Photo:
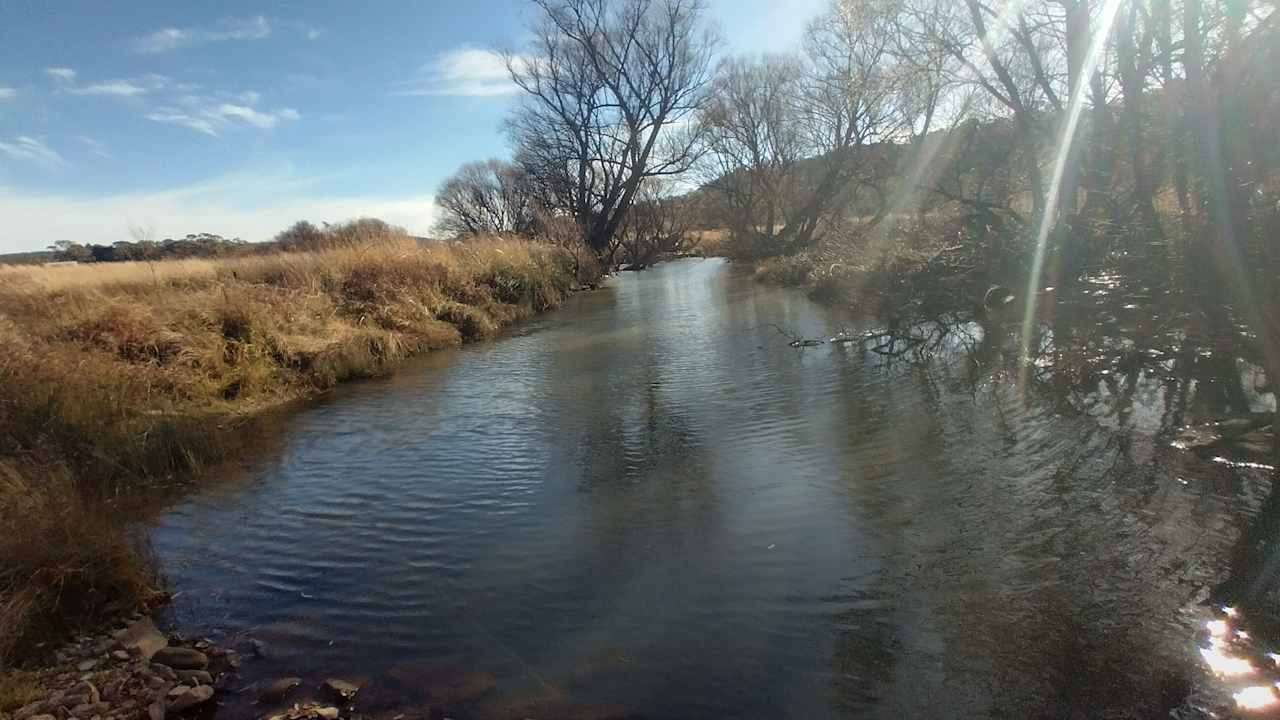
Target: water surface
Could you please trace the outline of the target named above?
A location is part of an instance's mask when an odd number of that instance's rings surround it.
[[[172,617],[186,628],[264,642],[266,658],[245,663],[245,682],[287,674],[317,679],[344,674],[369,681],[369,707],[392,715],[432,706],[454,717],[1168,717],[1212,693],[1194,644],[1208,591],[1223,580],[1241,530],[1269,494],[1266,476],[1203,461],[1164,442],[1169,388],[1152,380],[1117,403],[1107,386],[1076,388],[1098,402],[1068,404],[959,349],[926,365],[886,359],[855,344],[793,349],[779,330],[814,338],[867,325],[716,260],[685,260],[622,276],[497,340],[423,358],[389,379],[348,385],[287,417],[262,451],[168,510],[157,522],[155,541],[177,596]],[[254,712],[232,697],[223,711],[231,715]]]

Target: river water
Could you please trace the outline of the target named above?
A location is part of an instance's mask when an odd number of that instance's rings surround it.
[[[489,343],[424,357],[388,379],[350,384],[283,417],[250,455],[172,506],[155,521],[154,543],[177,596],[170,615],[182,628],[258,645],[264,657],[245,661],[243,683],[297,674],[310,685],[335,674],[363,681],[363,705],[371,714],[468,718],[595,717],[1148,717],[1191,716],[1231,690],[1207,675],[1199,651],[1210,595],[1227,577],[1241,537],[1269,496],[1267,474],[1209,462],[1172,447],[1162,437],[1170,390],[1154,380],[1121,397],[1106,384],[1076,389],[1092,402],[1065,402],[956,347],[925,364],[887,358],[854,343],[793,349],[781,331],[814,338],[870,326],[718,260],[683,260],[619,278]],[[251,689],[225,700],[228,717],[253,714]]]

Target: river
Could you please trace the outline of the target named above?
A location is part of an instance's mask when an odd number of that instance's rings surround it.
[[[176,597],[169,617],[185,629],[258,645],[264,657],[245,662],[245,684],[284,675],[357,678],[369,713],[414,717],[428,706],[456,718],[597,717],[1167,717],[1213,703],[1223,691],[1206,673],[1196,643],[1240,537],[1269,495],[1267,474],[1204,461],[1159,439],[1168,391],[1157,382],[1138,387],[1117,410],[1106,385],[1082,389],[1098,402],[1072,405],[1028,388],[998,366],[985,371],[959,347],[927,364],[887,358],[854,343],[794,349],[780,331],[813,338],[871,326],[862,319],[812,303],[799,292],[761,285],[744,269],[716,260],[682,260],[624,276],[492,341],[418,359],[390,378],[347,385],[288,414],[251,453],[165,510],[154,523],[153,540]],[[228,717],[253,714],[247,691],[224,701]]]

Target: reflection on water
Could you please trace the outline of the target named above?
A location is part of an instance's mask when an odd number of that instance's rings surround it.
[[[763,286],[719,261],[683,261],[625,276],[496,342],[430,356],[388,380],[347,386],[287,419],[268,451],[173,507],[156,522],[157,543],[178,596],[173,613],[182,626],[258,640],[265,657],[245,664],[245,682],[285,675],[362,678],[370,712],[448,711],[452,717],[1169,717],[1265,704],[1259,669],[1269,600],[1278,563],[1268,551],[1280,526],[1267,472],[1171,447],[1183,427],[1255,399],[1221,386],[1222,368],[1197,355],[1170,357],[1133,341],[1051,318],[1031,348],[1049,359],[1023,358],[1001,329],[945,319],[918,331],[932,343],[929,362],[847,341],[793,349],[774,326],[802,339],[866,333],[878,326],[816,306],[795,292]],[[1243,618],[1206,618],[1206,602],[1237,599]],[[247,693],[228,700],[227,714],[252,714]],[[1205,619],[1223,621],[1223,635],[1206,632]]]

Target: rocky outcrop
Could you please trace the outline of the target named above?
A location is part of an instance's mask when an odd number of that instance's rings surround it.
[[[112,632],[98,636],[81,637],[56,652],[54,665],[36,673],[36,680],[45,691],[44,696],[14,712],[12,720],[125,720],[136,718],[163,720],[190,715],[216,702],[217,693],[240,664],[236,652],[224,650],[205,640],[188,640],[179,636],[164,636],[149,617],[136,615]]]

